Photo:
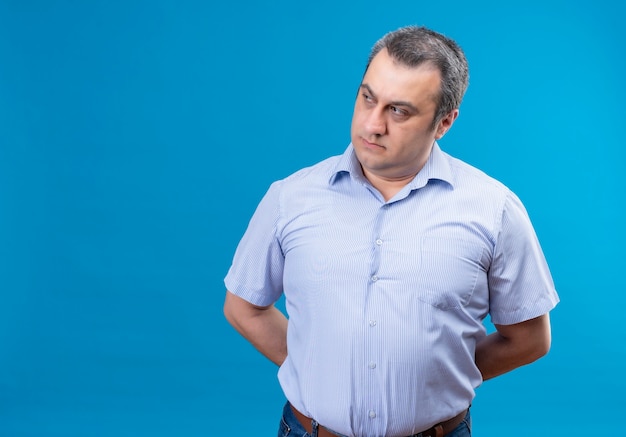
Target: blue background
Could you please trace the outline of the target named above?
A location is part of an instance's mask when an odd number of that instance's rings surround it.
[[[258,201],[272,181],[343,150],[348,142],[353,100],[371,44],[386,32],[407,24],[427,25],[459,41],[470,61],[471,81],[458,121],[441,143],[443,148],[504,182],[522,198],[536,227],[563,302],[553,312],[553,349],[540,361],[482,385],[473,408],[475,435],[483,437],[584,434],[596,431],[619,436],[624,408],[626,348],[624,322],[625,290],[623,245],[626,241],[624,153],[626,86],[624,7],[609,1],[440,2],[400,1],[233,2],[172,1],[1,1],[0,6],[0,436],[274,436],[283,400],[272,365],[236,334],[223,318],[224,277],[237,244]]]

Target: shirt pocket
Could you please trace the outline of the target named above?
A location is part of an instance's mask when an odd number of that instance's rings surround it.
[[[483,247],[478,244],[461,239],[429,236],[422,238],[420,251],[421,257],[418,298],[422,301],[443,310],[449,310],[466,306],[474,293],[479,276],[483,271],[481,267],[481,262]]]

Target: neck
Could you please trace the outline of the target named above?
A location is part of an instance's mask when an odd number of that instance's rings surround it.
[[[406,176],[391,178],[375,174],[363,169],[363,173],[366,178],[381,194],[386,202],[392,198],[416,176],[417,172]]]

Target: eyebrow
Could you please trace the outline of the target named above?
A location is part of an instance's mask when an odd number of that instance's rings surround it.
[[[410,102],[404,101],[393,101],[388,104],[391,106],[403,106],[408,108],[416,112],[418,112],[417,108]],[[376,95],[368,84],[364,83],[362,83],[360,87],[360,89],[365,89],[370,95],[376,99]]]

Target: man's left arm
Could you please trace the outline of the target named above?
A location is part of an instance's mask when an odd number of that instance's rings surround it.
[[[496,332],[489,335],[477,344],[475,360],[484,380],[490,379],[532,362],[547,354],[551,344],[551,332],[549,314],[547,313],[541,316],[519,323],[510,325],[501,325],[495,324]]]

